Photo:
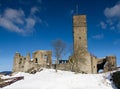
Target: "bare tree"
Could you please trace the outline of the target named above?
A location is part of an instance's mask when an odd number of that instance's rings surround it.
[[[62,60],[62,57],[65,51],[66,47],[66,45],[62,40],[58,39],[56,41],[55,39],[52,43],[54,54],[57,60],[56,63],[56,73],[57,71],[58,62],[61,58]]]
[[[71,66],[71,71],[74,71],[75,64],[74,55],[71,55],[69,58],[69,62]]]
[[[70,54],[69,59],[69,63],[71,67],[71,71],[74,71],[75,62],[74,58],[75,60],[74,55],[74,49],[73,51],[74,47],[73,49],[73,44],[71,44],[68,50],[68,51]]]

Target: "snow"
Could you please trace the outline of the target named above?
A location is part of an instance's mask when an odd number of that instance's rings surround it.
[[[0,77],[3,79],[12,78],[8,75],[4,76]]]
[[[4,89],[116,89],[114,88],[113,88],[111,83],[108,78],[109,76],[109,74],[103,74],[105,73],[101,74],[76,74],[72,72],[65,71],[61,71],[55,72],[55,70],[51,69],[44,69],[43,71],[39,72],[35,73],[37,74],[32,74],[24,73],[20,72],[16,74],[13,76],[11,77],[24,76],[24,80],[21,80],[14,83],[10,85],[3,88]]]

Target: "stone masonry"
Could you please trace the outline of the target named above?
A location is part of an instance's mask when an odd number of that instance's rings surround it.
[[[23,55],[22,57],[20,53],[16,53],[14,57],[13,72],[20,72],[18,71],[25,72],[31,72],[32,70],[36,70],[37,71],[42,67],[50,68],[52,64],[52,52],[50,51],[41,50],[37,51],[33,53],[33,57],[31,61],[30,57],[30,53],[26,54],[28,55],[24,57]]]
[[[73,38],[74,42],[73,44],[74,48],[74,52],[72,56],[70,56],[70,57],[67,61],[63,60],[59,60],[59,64],[57,66],[58,69],[62,70],[66,70],[75,71],[81,73],[86,73],[86,74],[90,73],[94,74],[100,72],[98,71],[103,70],[103,72],[111,71],[115,69],[116,69],[116,56],[107,56],[103,58],[98,58],[95,56],[91,55],[88,51],[87,46],[88,48],[87,41],[87,24],[86,15],[74,15],[73,18]],[[38,70],[42,67],[50,68],[53,67],[52,64],[52,51],[48,51],[40,50],[33,53],[32,61],[31,59],[30,61],[30,54],[28,53],[25,57],[20,54],[21,53],[16,53],[14,57],[13,73],[14,72],[20,72],[18,71],[25,72],[31,72],[33,70],[40,71]]]
[[[88,52],[87,47],[87,30],[86,15],[77,15],[73,16],[73,35],[74,39],[73,37],[74,41],[74,55],[73,59],[75,62],[74,70],[76,71],[77,69],[77,72],[86,73],[96,73],[101,69],[103,69],[104,73],[105,72],[112,70],[116,68],[116,57],[114,56],[106,56],[105,58],[99,59],[97,57],[93,56]]]

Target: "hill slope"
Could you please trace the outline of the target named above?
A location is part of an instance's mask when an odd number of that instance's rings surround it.
[[[19,73],[13,76],[23,76],[26,78],[23,80],[21,80],[13,84],[3,88],[4,89],[116,89],[114,88],[113,88],[111,83],[110,82],[107,78],[108,77],[110,77],[106,74],[107,75],[103,74],[74,74],[73,72],[63,71],[58,71],[56,74],[55,70],[51,69],[44,69],[44,70],[35,74]]]

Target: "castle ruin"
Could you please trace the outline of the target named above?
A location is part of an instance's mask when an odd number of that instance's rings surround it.
[[[20,55],[22,54],[18,53],[17,51],[14,57],[13,72],[20,72],[18,71],[25,72],[31,72],[33,70],[40,71],[38,70],[42,67],[50,68],[52,64],[52,52],[51,51],[39,50],[40,51],[33,52],[33,57],[34,58],[30,59],[30,53],[27,54],[26,57]]]
[[[95,56],[91,55],[88,51],[87,46],[88,48],[87,41],[87,30],[86,15],[74,15],[73,18],[73,37],[74,41],[73,45],[74,47],[74,51],[73,55],[69,58],[69,63],[67,63],[61,64],[61,62],[58,66],[59,69],[66,70],[70,70],[81,73],[86,73],[86,74],[90,73],[95,74],[99,72],[101,70],[103,70],[103,72],[106,72],[114,70],[116,67],[116,56],[107,56],[103,58],[98,58]]]
[[[73,34],[74,44],[73,42],[74,48],[74,52],[72,56],[65,62],[61,60],[59,60],[59,65],[58,63],[57,68],[61,70],[65,70],[76,71],[80,73],[86,73],[86,74],[90,73],[94,74],[99,72],[99,70],[103,69],[103,72],[111,71],[115,69],[116,67],[116,56],[107,56],[103,58],[98,58],[92,55],[88,52],[87,46],[87,30],[86,15],[74,15],[73,18]],[[52,67],[52,51],[47,51],[41,50],[43,51],[37,51],[33,53],[33,58],[34,59],[30,60],[30,54],[26,54],[28,55],[25,57],[21,56],[20,53],[16,53],[14,59],[13,72],[19,72],[17,71],[27,72],[32,70],[33,69],[38,71],[41,67],[45,67],[50,68]]]
[[[107,56],[104,58],[102,58],[100,59],[90,54],[87,49],[88,45],[87,44],[87,30],[86,15],[77,15],[73,16],[73,28],[74,44],[74,56],[73,61],[74,59],[77,63],[76,62],[76,67],[74,67],[78,69],[74,69],[78,71],[76,72],[91,73],[96,73],[101,69],[103,69],[104,72],[110,71],[116,68],[116,57],[114,56]]]

